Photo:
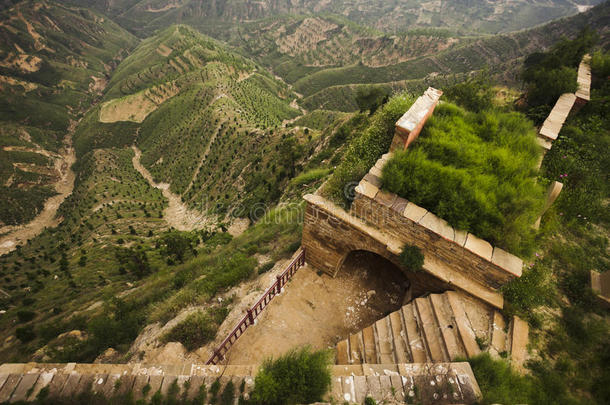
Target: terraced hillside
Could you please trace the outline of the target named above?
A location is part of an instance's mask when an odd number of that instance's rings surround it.
[[[513,1],[503,0],[499,1],[473,0],[445,1],[437,0],[387,1],[343,0],[339,1],[271,0],[260,1],[250,0],[123,0],[113,1],[71,0],[78,3],[93,7],[112,16],[124,26],[128,26],[141,33],[150,33],[154,29],[178,22],[191,24],[199,28],[218,29],[228,23],[248,21],[283,14],[333,13],[342,15],[355,22],[371,26],[387,32],[394,32],[417,27],[435,27],[458,29],[469,32],[495,33],[521,29],[585,10],[591,5],[599,4],[601,0],[582,0],[571,2],[557,0]]]
[[[89,10],[69,8],[54,2],[38,1],[24,1],[0,13],[0,87],[2,94],[0,102],[0,192],[5,198],[0,208],[0,235],[11,229],[2,226],[22,224],[29,221],[42,210],[45,200],[57,192],[55,184],[64,177],[71,162],[69,155],[70,139],[67,135],[73,122],[98,98],[111,71],[137,42],[133,36],[114,23]]]
[[[223,45],[185,26],[173,26],[144,41],[119,67],[110,81],[103,102],[86,116],[76,131],[75,146],[78,155],[82,156],[94,148],[128,146],[135,142],[142,151],[142,162],[156,182],[170,183],[170,190],[192,206],[202,210],[210,209],[224,215],[231,203],[247,199],[253,176],[261,164],[279,158],[266,152],[280,148],[279,140],[291,138],[294,146],[286,152],[291,154],[299,142],[290,134],[280,133],[279,129],[284,121],[297,117],[301,113],[290,105],[296,97],[285,84],[278,81],[251,61],[229,50]],[[276,164],[278,176],[283,164]]]
[[[504,81],[515,81],[515,76],[520,70],[520,60],[536,50],[549,46],[564,36],[573,37],[582,29],[588,27],[598,31],[602,39],[609,30],[607,22],[610,14],[610,3],[606,2],[587,12],[566,19],[555,21],[541,27],[515,33],[463,40],[458,44],[431,55],[423,55],[414,59],[385,66],[370,66],[358,64],[318,69],[293,82],[295,89],[306,97],[304,101],[310,105],[319,105],[320,102],[312,103],[307,97],[321,97],[316,93],[327,92],[330,87],[369,83],[387,83],[396,86],[412,86],[414,81],[432,82],[442,76],[466,74],[487,67],[493,75]],[[332,93],[339,94],[344,90],[340,87],[335,87]],[[327,95],[321,99],[326,99],[332,95]]]

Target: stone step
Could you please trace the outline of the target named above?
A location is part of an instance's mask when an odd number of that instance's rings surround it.
[[[362,334],[364,350],[364,363],[377,363],[377,354],[375,337],[373,325],[368,327],[363,329]]]
[[[350,350],[349,354],[350,364],[361,364],[364,359],[363,346],[362,333],[356,333],[358,334],[351,335],[349,339],[349,346]]]
[[[445,294],[432,294],[429,297],[433,312],[437,321],[446,352],[450,361],[458,358],[464,358],[466,354],[460,339],[457,335],[457,327],[455,323],[453,315]]]
[[[501,357],[502,353],[507,353],[507,343],[506,323],[502,314],[494,310],[493,314],[490,318],[490,343],[489,352],[492,356],[497,357]]]
[[[438,324],[437,323],[428,297],[424,298],[417,298],[415,301],[415,305],[417,313],[424,335],[427,348],[432,362],[439,362],[448,361],[449,358],[445,350]]]
[[[407,339],[412,357],[412,361],[415,363],[424,363],[428,361],[428,356],[422,333],[416,320],[414,304],[408,304],[402,308],[402,312],[406,330]]]
[[[437,363],[435,364],[411,364],[375,365],[369,368],[383,372],[367,373],[363,375],[338,375],[334,372],[328,402],[335,403],[363,404],[368,396],[378,403],[420,403],[469,404],[476,403],[481,397],[480,390],[468,363]],[[370,365],[363,365],[364,369]]]
[[[392,334],[392,338],[394,346],[394,351],[397,363],[408,363],[412,362],[408,345],[406,339],[406,333],[402,317],[402,311],[395,311],[389,315],[390,326]]]
[[[350,358],[349,354],[350,350],[349,347],[349,343],[347,339],[338,342],[337,344],[337,348],[336,353],[337,351],[336,362],[338,364],[350,364]]]
[[[524,321],[515,315],[511,322],[509,341],[511,363],[519,372],[524,372],[524,364],[528,356],[527,348],[529,332],[529,325]]]
[[[453,291],[418,298],[359,332],[338,343],[337,348],[337,364],[356,364],[445,362],[478,355],[482,350],[487,350],[494,358],[506,354],[513,356],[516,367],[520,368],[527,356],[527,323],[515,321],[517,334],[512,334],[513,326],[511,321],[511,335],[507,336],[506,322],[500,312],[487,304]],[[515,350],[511,350],[514,341]],[[15,372],[22,369],[10,369]]]
[[[17,385],[11,397],[11,402],[18,402],[20,401],[24,402],[28,400],[28,395],[40,377],[40,374],[25,374],[20,380]]]
[[[3,385],[0,389],[0,403],[4,403],[8,402],[22,377],[22,374],[9,374],[6,379]]]
[[[386,364],[390,364],[396,362],[394,354],[391,329],[388,324],[389,322],[389,317],[384,317],[375,323],[375,327],[377,340],[378,356],[378,361],[375,363]]]
[[[448,303],[452,311],[459,337],[465,350],[467,357],[472,357],[480,354],[481,350],[476,341],[476,335],[464,309],[463,305],[458,293],[449,290],[446,294]]]

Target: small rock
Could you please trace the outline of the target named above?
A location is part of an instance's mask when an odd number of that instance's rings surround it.
[[[368,298],[370,298],[376,294],[376,291],[374,290],[370,290],[366,293]]]
[[[120,357],[121,356],[119,352],[112,348],[108,348],[108,349],[95,359],[94,364],[108,364],[117,363]]]

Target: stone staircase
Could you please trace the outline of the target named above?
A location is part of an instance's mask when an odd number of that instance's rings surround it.
[[[516,317],[507,324],[503,316],[497,310],[454,291],[448,291],[441,294],[432,294],[415,300],[337,344],[337,364],[381,364],[404,363],[428,363],[449,362],[474,356],[485,350],[495,357],[509,357],[516,368],[521,369],[527,356],[528,324]]]
[[[62,398],[78,399],[81,394],[95,394],[107,398],[110,403],[124,403],[123,399],[131,397],[134,402],[142,400],[147,404],[155,395],[189,402],[199,396],[203,386],[207,393],[207,403],[213,400],[210,387],[218,381],[220,394],[232,381],[234,389],[234,404],[238,404],[240,396],[247,399],[254,386],[254,378],[258,369],[254,366],[202,366],[193,364],[164,366],[146,366],[139,364],[46,364],[29,363],[25,364],[4,364],[0,366],[0,403],[26,402],[35,400],[44,389],[46,401]],[[332,385],[327,400],[332,403],[363,404],[368,396],[379,403],[392,404],[405,403],[434,404],[471,404],[481,400],[481,393],[469,363],[437,363],[433,364],[394,364],[340,365],[332,366]]]
[[[368,396],[373,399],[379,404],[403,404],[407,403],[422,404],[468,404],[477,403],[482,397],[476,380],[468,363],[431,363],[426,364],[373,364],[334,366],[330,398],[331,403],[363,404]]]

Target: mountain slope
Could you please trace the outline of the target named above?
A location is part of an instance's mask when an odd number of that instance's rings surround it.
[[[289,105],[296,98],[287,86],[257,67],[255,63],[229,50],[223,45],[185,26],[172,26],[143,42],[118,68],[111,79],[103,102],[86,116],[76,131],[74,144],[79,157],[96,148],[127,146],[135,142],[142,151],[142,163],[150,171],[156,182],[168,183],[172,191],[193,207],[203,210],[209,209],[224,214],[232,204],[246,199],[248,178],[260,161],[263,151],[278,144],[281,134],[273,129],[280,127],[284,120],[295,118],[300,113]]]
[[[0,225],[12,225],[28,222],[41,210],[45,199],[55,193],[53,186],[62,176],[63,157],[69,148],[69,140],[66,136],[71,122],[97,98],[111,70],[137,41],[133,36],[112,22],[88,10],[71,8],[53,2],[25,1],[0,13],[0,86],[3,95],[0,101],[0,192],[7,198],[0,208]]]
[[[72,0],[97,9],[112,16],[125,27],[132,27],[135,32],[145,34],[173,23],[185,23],[190,24],[208,33],[227,24],[261,19],[282,14],[334,13],[342,15],[354,22],[363,24],[388,32],[395,32],[413,28],[448,28],[466,32],[497,33],[521,29],[586,10],[588,6],[598,4],[602,0],[583,0],[576,2],[557,0],[502,0],[498,1],[478,0],[454,0],[450,1],[434,0],[389,1],[343,0],[336,1],[318,0],[245,0],[106,0],[102,1],[82,0]]]

